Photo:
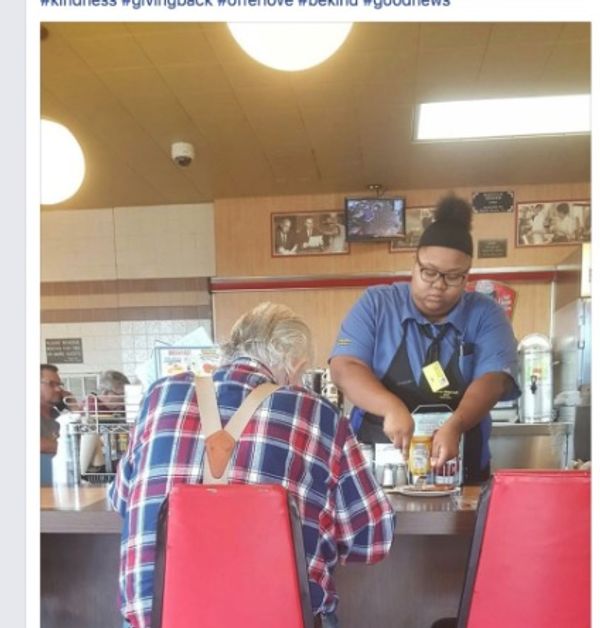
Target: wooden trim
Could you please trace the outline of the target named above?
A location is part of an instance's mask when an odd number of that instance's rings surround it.
[[[367,287],[372,285],[391,284],[397,282],[409,282],[411,278],[411,272],[405,272],[391,275],[387,274],[360,276],[307,277],[271,277],[253,278],[249,277],[231,278],[210,278],[209,283],[209,289],[210,293],[244,291],[260,291],[338,288],[359,287]],[[555,280],[557,276],[557,269],[533,268],[499,270],[491,269],[472,270],[469,274],[468,280],[491,279],[508,282],[521,281],[537,281],[550,282]]]
[[[211,305],[199,305],[197,306],[169,306],[135,307],[80,309],[45,310],[41,311],[41,323],[101,322],[137,321],[142,320],[211,319],[212,315]]]
[[[59,296],[89,294],[143,293],[152,292],[168,292],[207,291],[209,282],[207,277],[191,277],[187,278],[128,279],[83,281],[47,282],[40,283],[40,296]]]

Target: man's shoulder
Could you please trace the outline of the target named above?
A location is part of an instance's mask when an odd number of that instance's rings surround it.
[[[156,394],[168,394],[172,392],[185,392],[195,385],[195,376],[193,372],[189,371],[179,373],[162,377],[154,381],[149,387],[147,391],[147,395]]]
[[[279,388],[274,394],[275,398],[274,405],[286,410],[296,420],[305,421],[310,423],[326,421],[328,431],[332,429],[335,430],[341,416],[340,410],[330,401],[323,396],[318,394],[310,389],[300,386],[294,386],[290,385]]]
[[[310,389],[300,385],[286,385],[278,388],[274,393],[274,395],[279,395],[288,397],[297,401],[304,401],[311,405],[315,404],[330,412],[339,413],[339,409],[331,402],[323,396]]]

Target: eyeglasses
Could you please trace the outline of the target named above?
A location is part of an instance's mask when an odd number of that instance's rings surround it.
[[[64,383],[60,381],[54,381],[41,379],[40,382],[54,388],[62,388],[64,385]]]
[[[442,279],[447,287],[456,287],[461,286],[468,274],[468,268],[466,271],[459,273],[455,272],[443,273],[435,269],[424,266],[419,259],[418,254],[417,253],[416,260],[418,265],[421,279],[426,283],[431,284],[435,283],[438,279]]]

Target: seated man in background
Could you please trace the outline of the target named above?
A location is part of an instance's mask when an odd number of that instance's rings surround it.
[[[56,455],[60,425],[56,419],[64,410],[75,409],[77,405],[71,392],[64,389],[59,373],[59,368],[51,364],[40,364],[40,371],[41,384],[40,405],[41,428],[40,445],[41,461],[40,459],[41,485],[47,485],[52,483],[52,457]]]
[[[124,400],[125,386],[131,383],[127,376],[120,372],[115,370],[106,370],[100,376],[98,386],[98,392],[89,394],[85,402],[84,408],[93,418],[96,414],[100,418],[125,417],[125,404]]]
[[[108,370],[101,373],[98,384],[98,392],[90,393],[83,404],[84,420],[90,423],[105,420],[114,421],[115,419],[119,421],[125,418],[125,403],[124,396],[125,388],[130,382],[127,376],[117,370]],[[80,467],[82,472],[106,472],[106,463],[102,440],[99,434],[91,433],[81,435],[80,446]]]
[[[234,449],[229,480],[232,484],[282,484],[299,505],[313,614],[320,616],[324,628],[337,627],[336,608],[338,601],[333,580],[333,570],[338,561],[374,563],[383,559],[390,549],[394,527],[394,514],[388,500],[371,473],[348,422],[334,405],[301,385],[301,376],[312,355],[312,334],[303,320],[285,306],[264,302],[241,317],[233,327],[229,340],[223,347],[223,364],[212,373],[221,420],[225,424],[250,392],[264,382],[282,386],[264,400],[248,423]],[[136,628],[149,628],[151,620],[157,517],[161,504],[175,483],[202,483],[204,448],[193,373],[187,372],[158,380],[150,387],[143,402],[129,449],[120,462],[115,481],[109,491],[112,502],[123,518],[120,578],[121,610],[128,623]]]

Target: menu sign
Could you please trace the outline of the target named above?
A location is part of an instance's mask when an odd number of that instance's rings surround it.
[[[516,291],[509,286],[500,282],[486,279],[471,281],[465,287],[466,291],[474,291],[479,292],[488,296],[495,300],[503,309],[510,320],[512,320],[516,298]]]
[[[68,364],[83,363],[82,338],[56,338],[45,340],[47,362],[53,364]]]
[[[479,213],[488,213],[511,212],[514,210],[514,193],[511,191],[486,191],[473,193],[472,198],[472,205],[475,211]]]
[[[220,355],[218,347],[213,346],[207,347],[173,346],[166,347],[155,347],[156,373],[157,377],[174,375],[182,372],[191,371],[198,375],[205,375],[212,372],[220,362]]]

